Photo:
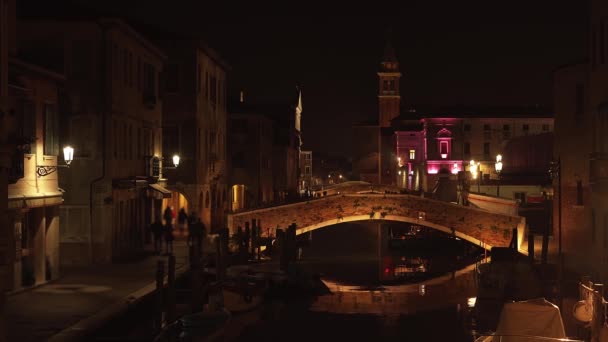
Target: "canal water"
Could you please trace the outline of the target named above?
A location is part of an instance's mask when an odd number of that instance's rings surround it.
[[[242,326],[234,340],[243,341],[428,341],[472,341],[471,310],[476,292],[475,269],[485,256],[482,249],[446,235],[431,231],[423,227],[384,223],[379,231],[379,223],[346,223],[313,232],[312,236],[302,236],[301,267],[307,271],[320,275],[328,290],[325,294],[310,297],[271,301],[264,306],[261,313]]]

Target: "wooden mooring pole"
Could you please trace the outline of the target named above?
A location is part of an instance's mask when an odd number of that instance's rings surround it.
[[[163,298],[164,276],[165,276],[164,271],[164,262],[161,260],[157,261],[156,284],[156,288],[155,290],[156,294],[155,311],[154,328],[158,333],[162,329],[163,323]]]

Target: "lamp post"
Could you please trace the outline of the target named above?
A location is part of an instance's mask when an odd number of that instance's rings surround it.
[[[496,156],[495,169],[498,175],[497,192],[497,197],[499,197],[500,182],[501,178],[501,173],[503,165],[502,160],[502,156],[499,154]]]
[[[562,298],[562,291],[563,269],[562,241],[562,218],[561,211],[562,203],[561,180],[561,161],[559,157],[558,157],[557,161],[550,161],[549,174],[552,181],[557,180],[558,196],[559,194],[558,201],[558,271],[559,293],[558,291],[559,299],[559,304],[560,308],[563,307],[561,302]],[[555,197],[555,191],[554,194]]]
[[[478,193],[480,193],[480,184],[478,176],[479,162],[475,162],[474,160],[471,160],[469,164],[469,171],[471,172],[473,179],[476,179],[477,181],[478,189]]]
[[[558,184],[557,183],[558,196],[559,194],[558,201],[558,256],[561,262],[562,250],[562,239],[561,216],[561,202],[562,198],[561,187],[561,178],[560,174],[561,170],[561,162],[559,157],[556,161],[551,161],[550,163],[549,174],[552,180],[557,180]]]
[[[74,154],[74,150],[71,146],[67,146],[63,148],[65,165],[58,165],[54,166],[46,165],[37,165],[37,171],[38,177],[43,177],[48,175],[56,171],[61,167],[68,168],[73,159]]]

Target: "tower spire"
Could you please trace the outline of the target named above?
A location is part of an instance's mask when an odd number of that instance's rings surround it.
[[[399,68],[399,64],[392,43],[390,28],[387,32],[383,58],[380,64],[380,69],[377,74],[379,79],[379,90],[378,94],[379,106],[379,125],[382,127],[389,127],[392,120],[400,115],[400,90],[399,83],[401,75]]]
[[[386,33],[385,38],[385,45],[383,57],[381,63],[381,71],[388,72],[399,72],[399,65],[394,48],[392,42],[392,30],[389,28]]]

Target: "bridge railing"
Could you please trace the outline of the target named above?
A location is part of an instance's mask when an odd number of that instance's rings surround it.
[[[312,196],[308,197],[300,197],[292,199],[280,201],[267,202],[259,205],[254,206],[250,206],[237,210],[232,210],[229,214],[235,214],[262,209],[292,204],[303,203],[315,200],[319,200],[325,198],[338,196],[338,194],[329,195],[317,197]]]

